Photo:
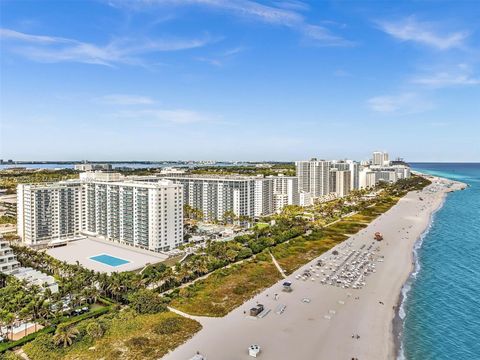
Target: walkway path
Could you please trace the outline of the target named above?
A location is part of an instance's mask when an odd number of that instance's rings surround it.
[[[272,253],[271,252],[270,250],[269,252],[270,254],[273,262],[276,267],[284,279],[285,278],[287,277],[284,272],[284,271],[279,264]]]

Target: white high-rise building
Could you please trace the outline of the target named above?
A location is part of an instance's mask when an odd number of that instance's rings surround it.
[[[382,165],[384,166],[388,166],[390,165],[389,154],[385,152],[383,154],[383,161]]]
[[[147,182],[127,181],[115,182],[92,180],[83,182],[84,198],[82,207],[84,211],[83,232],[85,234],[102,237],[108,240],[152,251],[168,251],[181,245],[183,241],[183,191],[182,186],[167,180],[161,180],[157,182]]]
[[[231,211],[238,217],[242,216],[252,218],[271,214],[281,209],[286,205],[299,205],[298,181],[297,177],[279,176],[257,177],[234,175],[221,176],[213,175],[167,175],[162,177],[184,185],[184,202],[194,208],[202,211],[205,220],[222,220],[225,213]],[[152,178],[145,178],[144,181],[152,181]]]
[[[374,153],[373,151],[372,161],[372,165],[377,166],[386,166],[390,165],[389,156],[390,155],[386,152],[382,152],[376,151]]]
[[[375,172],[370,170],[369,168],[363,168],[359,173],[359,188],[362,189],[369,188],[375,186],[377,182]]]
[[[350,190],[355,190],[359,189],[359,172],[360,166],[358,162],[351,160],[346,160],[346,161],[349,165],[349,170],[351,174],[351,183]]]
[[[56,240],[65,240],[78,238],[83,235],[89,235],[120,243],[153,251],[166,251],[179,246],[183,241],[183,193],[182,186],[166,180],[162,180],[152,183],[121,180],[119,176],[106,173],[92,173],[88,176],[83,176],[81,180],[65,181],[55,183],[38,185],[21,185],[17,186],[18,208],[17,222],[18,234],[26,245],[46,245]]]
[[[300,195],[298,189],[298,177],[278,175],[280,176],[272,177],[274,181],[274,210],[277,212],[282,210],[284,206],[291,205],[300,205]]]
[[[269,189],[273,189],[273,185],[271,180],[265,182],[263,178],[233,175],[226,176],[204,175],[192,176],[188,175],[167,175],[163,177],[183,186],[185,204],[190,206],[203,212],[203,216],[205,220],[222,220],[226,212],[232,212],[238,217],[242,216],[252,218],[256,216],[270,214],[273,210],[273,194],[268,194]]]
[[[296,174],[298,178],[299,186],[299,191],[307,192],[311,194],[312,197],[318,197],[326,195],[330,192],[329,187],[329,177],[331,161],[312,159],[309,161],[296,161]]]
[[[330,174],[330,186],[331,192],[336,194],[339,197],[343,197],[347,195],[350,191],[351,185],[351,174],[350,170],[337,170],[336,168],[332,168]]]
[[[28,245],[33,245],[46,244],[55,239],[67,239],[79,236],[82,228],[82,210],[81,206],[83,197],[82,187],[79,181],[69,182],[62,182],[43,184],[19,184],[17,187],[17,231],[23,242]]]
[[[409,166],[403,165],[391,165],[393,166],[389,167],[395,171],[397,175],[397,179],[406,179],[411,177],[411,170]]]
[[[381,170],[379,171],[375,171],[374,170],[376,183],[378,183],[381,181],[392,183],[395,183],[398,179],[397,173],[394,171],[385,170]]]
[[[356,162],[352,160],[343,160],[341,161],[332,161],[331,164],[331,169],[334,169],[342,171],[349,171],[350,173],[350,181],[349,190],[359,189],[359,163]],[[336,192],[331,187],[330,192]]]
[[[372,161],[372,165],[379,166],[383,165],[383,152],[375,151],[374,153],[373,151]]]
[[[255,186],[254,199],[255,205],[254,216],[257,217],[264,215],[272,214],[274,211],[274,192],[275,182],[273,178],[268,177],[266,178],[255,178]]]

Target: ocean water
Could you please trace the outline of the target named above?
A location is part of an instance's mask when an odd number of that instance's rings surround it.
[[[447,360],[480,359],[480,164],[446,164],[418,163],[411,166],[416,170],[464,182],[469,185],[469,189],[449,194],[442,208],[433,215],[430,227],[418,242],[415,249],[416,259],[416,268],[403,288],[404,298],[399,314],[403,321],[400,358],[411,360]]]

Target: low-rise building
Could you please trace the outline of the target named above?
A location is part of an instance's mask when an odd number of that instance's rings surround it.
[[[16,257],[13,252],[13,251],[10,247],[8,242],[1,237],[0,238],[0,272],[6,274],[10,274],[14,271],[20,267],[20,263],[17,261]]]
[[[58,285],[54,277],[28,267],[26,268],[21,266],[16,257],[8,242],[1,237],[0,238],[0,273],[13,276],[21,281],[25,281],[29,285],[35,285],[44,290],[48,288],[53,293],[58,292]]]

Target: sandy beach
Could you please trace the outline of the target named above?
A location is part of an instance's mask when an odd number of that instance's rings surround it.
[[[267,360],[292,359],[354,359],[365,360],[396,358],[392,327],[400,292],[413,267],[412,250],[415,242],[427,228],[432,215],[443,203],[446,193],[463,188],[464,184],[440,178],[431,178],[433,183],[422,191],[409,193],[391,209],[373,221],[369,226],[313,261],[300,268],[286,279],[292,282],[293,292],[282,292],[283,279],[222,318],[191,317],[201,322],[203,329],[187,342],[163,358],[167,360],[190,360],[197,350],[209,360],[231,360],[250,359],[247,349],[251,344],[257,344],[262,348],[258,358]],[[326,274],[338,274],[348,266],[353,267],[368,259],[369,272],[355,283],[359,288],[337,286],[336,280],[331,286],[329,280],[322,284]],[[262,318],[249,317],[249,309],[260,302],[270,311]],[[377,242],[373,238],[376,231],[383,233],[384,241]],[[299,277],[308,269],[311,276]],[[323,262],[323,266],[316,266],[319,259]]]

